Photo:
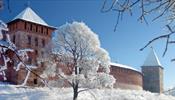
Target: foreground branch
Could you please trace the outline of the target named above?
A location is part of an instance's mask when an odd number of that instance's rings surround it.
[[[163,16],[170,17],[172,18],[174,16],[174,12],[175,6],[174,8],[175,2],[174,0],[111,0],[105,0],[103,3],[101,10],[102,13],[114,12],[115,13],[116,11],[117,15],[116,17],[117,19],[116,23],[114,27],[114,31],[116,31],[117,26],[125,13],[129,13],[132,17],[133,7],[135,10],[135,7],[139,9],[140,9],[140,15],[138,16],[138,20],[147,24],[148,24],[147,19],[146,21],[146,16],[149,15],[153,14],[157,15],[151,20],[154,21],[158,19]],[[174,19],[170,19],[173,21],[174,21]]]
[[[41,80],[45,85],[45,78],[44,80],[41,76],[40,78],[40,75],[39,75],[33,71],[29,68],[27,66],[20,57],[17,52],[17,49],[13,49],[15,50],[8,48],[10,47],[6,46],[0,44],[0,47],[9,49],[13,51],[19,61],[23,64],[26,69],[36,76],[40,79],[41,79]]]
[[[154,38],[147,43],[144,47],[139,50],[142,51],[152,43],[155,41],[162,39],[166,39],[166,43],[163,54],[164,57],[168,49],[169,44],[175,43],[175,41],[170,41],[170,37],[175,33],[175,31],[173,31],[169,25],[166,25],[166,26],[170,32],[169,34],[159,36],[155,38]]]

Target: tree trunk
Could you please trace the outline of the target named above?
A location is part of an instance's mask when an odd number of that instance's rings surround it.
[[[74,88],[73,86],[73,93],[74,91],[73,96],[73,100],[77,100],[78,94],[78,84],[76,84]]]

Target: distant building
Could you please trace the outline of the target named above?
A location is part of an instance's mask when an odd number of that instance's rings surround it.
[[[110,74],[114,76],[116,79],[116,81],[114,85],[115,88],[126,89],[142,90],[140,89],[146,90],[152,92],[158,93],[162,93],[163,91],[163,68],[159,61],[159,60],[154,50],[155,49],[151,49],[151,50],[143,65],[142,67],[141,65],[142,70],[141,72],[136,69],[133,68],[129,66],[116,63],[111,63],[111,70]]]
[[[159,60],[153,48],[152,48],[150,52],[143,65],[142,65],[143,81],[143,89],[146,90],[150,91],[151,92],[162,93],[163,91],[163,68],[159,61]]]

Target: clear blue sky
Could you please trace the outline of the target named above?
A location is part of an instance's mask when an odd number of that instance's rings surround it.
[[[92,30],[98,34],[101,42],[102,47],[106,49],[109,53],[112,61],[117,61],[120,63],[132,66],[132,67],[140,69],[140,67],[143,63],[147,55],[151,48],[146,48],[143,52],[138,50],[145,45],[148,41],[156,36],[163,34],[165,28],[163,26],[165,22],[163,19],[160,19],[155,22],[151,22],[151,15],[148,19],[149,25],[144,24],[137,21],[137,18],[139,14],[139,11],[134,11],[134,15],[132,17],[126,14],[123,19],[120,23],[118,27],[116,32],[113,31],[116,18],[116,13],[101,13],[100,10],[104,0],[30,0],[30,7],[41,17],[49,24],[57,27],[66,23],[67,22],[78,21],[82,21],[86,23]],[[175,77],[174,79],[175,71],[175,63],[169,62],[175,55],[173,51],[175,48],[171,46],[168,51],[165,57],[162,57],[163,52],[165,44],[164,41],[158,41],[152,44],[152,45],[157,53],[158,57],[159,57],[160,61],[164,68],[164,87],[167,88],[175,85]],[[0,19],[6,22],[8,22],[12,19],[26,7],[27,0],[10,0],[10,7],[12,11],[10,14],[8,10],[6,5],[4,10],[0,12]]]

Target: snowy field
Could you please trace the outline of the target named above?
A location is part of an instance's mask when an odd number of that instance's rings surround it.
[[[11,85],[0,85],[0,100],[72,100],[72,89],[70,88],[59,89],[37,88],[17,88],[17,86]],[[170,96],[162,94],[154,94],[149,92],[141,91],[123,90],[114,89],[112,90],[108,89],[104,90],[94,89],[96,90],[92,90],[80,93],[78,100],[175,100],[175,97]]]

